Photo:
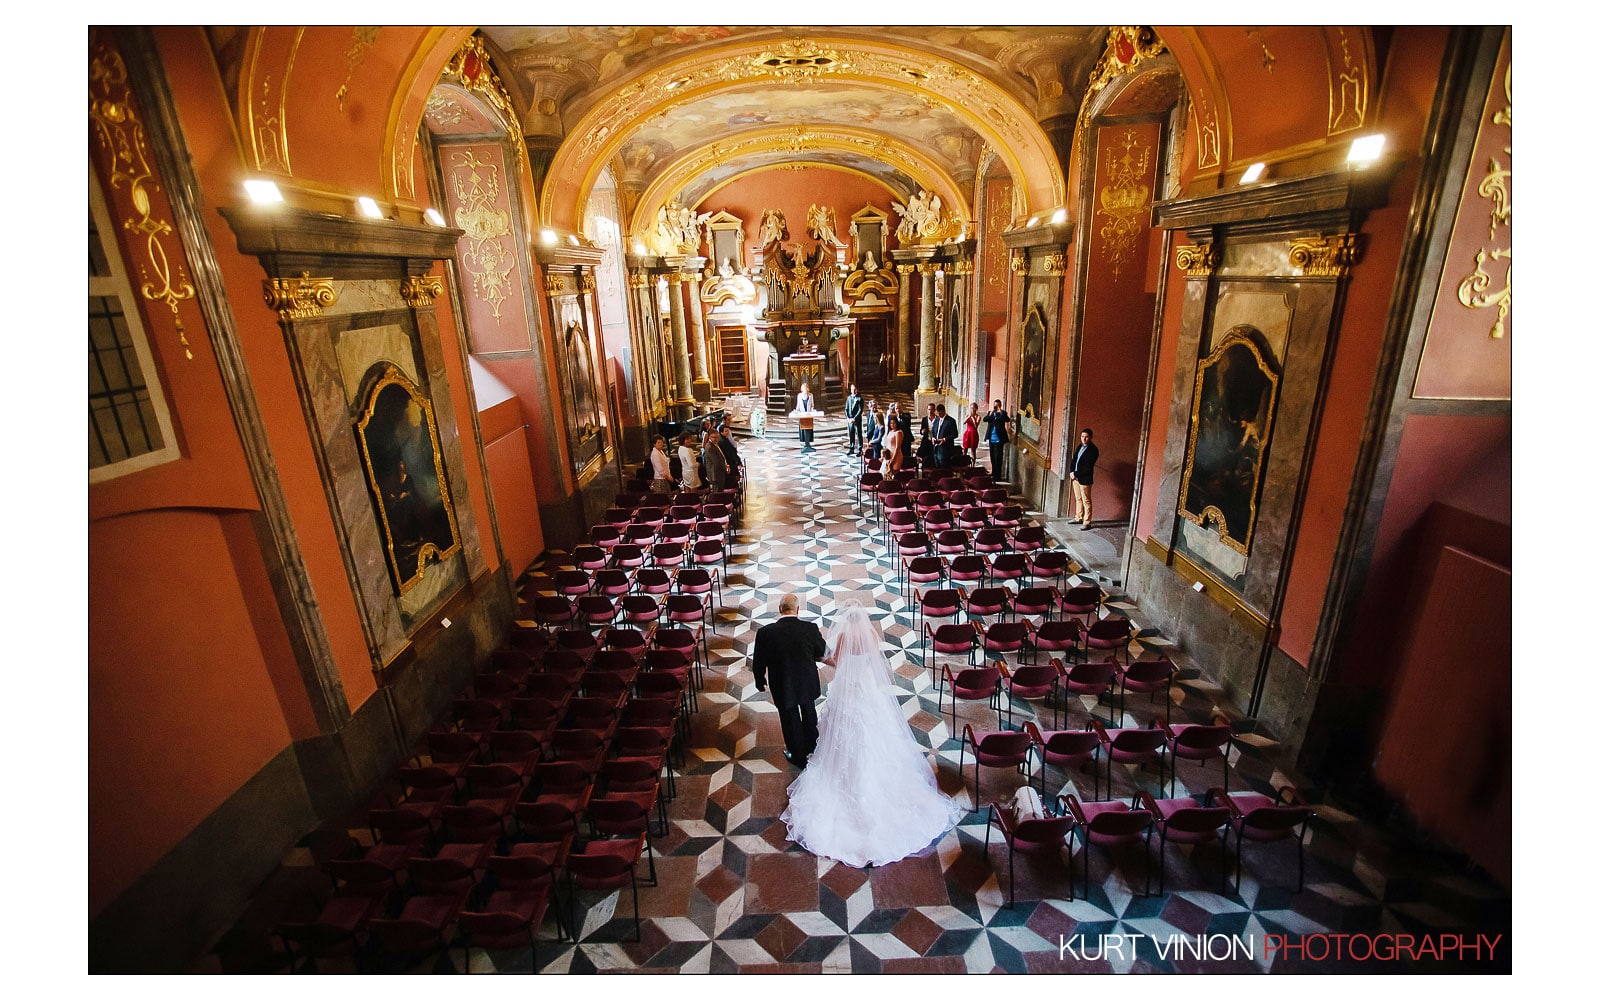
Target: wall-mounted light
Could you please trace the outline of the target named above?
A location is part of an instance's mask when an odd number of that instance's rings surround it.
[[[1028,223],[1029,229],[1038,225],[1041,217],[1037,216],[1038,215],[1031,217]]]
[[[358,208],[362,215],[368,218],[375,219],[382,219],[385,217],[381,208],[375,200],[370,197],[364,196],[358,197]]]
[[[543,229],[540,234],[541,242],[546,245],[554,245],[558,240],[558,234],[552,229]]]
[[[632,242],[632,251],[635,256],[644,256],[646,253],[646,247],[639,239]]]
[[[1266,164],[1263,162],[1256,162],[1250,166],[1240,178],[1240,183],[1247,184],[1252,183],[1260,179],[1265,172]]]
[[[284,199],[281,192],[276,183],[270,180],[251,179],[243,182],[247,195],[253,203],[260,204],[282,203]]]
[[[1375,161],[1381,156],[1385,143],[1385,136],[1380,134],[1357,138],[1351,144],[1347,159],[1347,163],[1354,166],[1365,166]]]
[[[1056,209],[1051,218],[1052,224],[1058,225],[1064,223],[1067,218],[1067,211],[1064,207]]]
[[[430,207],[425,210],[424,215],[427,222],[437,227],[446,227],[446,222],[442,215],[434,207]]]
[[[568,243],[573,246],[579,246],[580,244],[578,237],[574,234],[568,234]]]

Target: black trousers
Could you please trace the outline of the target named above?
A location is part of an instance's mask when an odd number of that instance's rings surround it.
[[[860,450],[863,444],[863,435],[861,421],[859,417],[849,421],[849,443],[848,448],[851,450]]]
[[[793,757],[802,758],[809,756],[816,746],[818,735],[818,716],[814,699],[807,699],[796,705],[779,707],[778,712],[786,749]]]
[[[997,480],[1005,480],[1004,467],[1006,443],[991,442],[989,445],[991,461],[991,477]]]

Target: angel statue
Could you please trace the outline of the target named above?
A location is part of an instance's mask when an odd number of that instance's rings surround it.
[[[781,242],[788,238],[789,234],[783,211],[775,209],[770,209],[763,212],[760,224],[758,242],[758,246],[765,247],[774,242]]]
[[[942,208],[939,196],[920,189],[905,205],[892,201],[891,206],[902,218],[895,232],[896,238],[902,242],[911,242],[930,235],[940,226]]]
[[[814,203],[808,208],[807,225],[807,231],[809,235],[823,243],[831,246],[840,242],[837,236],[834,209],[826,206],[820,207]]]

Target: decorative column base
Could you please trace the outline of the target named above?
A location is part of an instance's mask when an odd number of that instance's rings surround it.
[[[712,396],[712,386],[709,378],[696,378],[692,384],[692,393],[694,402],[709,402]]]

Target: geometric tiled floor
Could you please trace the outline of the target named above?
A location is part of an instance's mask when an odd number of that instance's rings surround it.
[[[1126,971],[1485,971],[1510,969],[1510,894],[1442,857],[1411,847],[1328,803],[1319,804],[1307,839],[1306,889],[1296,894],[1294,850],[1285,844],[1247,849],[1241,891],[1232,891],[1232,856],[1217,847],[1168,848],[1166,894],[1144,898],[1145,861],[1138,849],[1121,856],[1093,848],[1088,899],[1066,900],[1066,874],[1060,858],[1016,858],[1016,908],[1006,909],[1006,848],[996,837],[984,854],[986,810],[972,802],[972,764],[957,774],[960,733],[938,709],[932,675],[921,663],[909,607],[898,590],[883,540],[855,504],[854,460],[833,449],[804,454],[786,434],[739,441],[750,472],[742,528],[728,572],[710,660],[666,837],[656,839],[659,886],[639,889],[644,941],[634,943],[631,898],[580,893],[580,942],[558,944],[549,917],[541,934],[536,971],[528,952],[472,952],[472,972],[588,973],[593,971],[944,973]],[[802,616],[825,624],[843,599],[858,598],[872,610],[891,649],[903,715],[936,758],[940,786],[970,806],[967,817],[926,851],[880,868],[860,870],[811,856],[786,840],[781,816],[795,771],[783,760],[780,730],[767,694],[756,693],[747,660],[756,627],[773,620],[781,593],[799,594]],[[1297,961],[1266,953],[1266,935],[1339,934],[1502,934],[1492,962]],[[1230,786],[1267,791],[1290,780],[1273,765],[1273,742],[1243,723]],[[1197,669],[1183,669],[1173,689],[1173,721],[1208,721],[1216,710],[1238,721],[1241,715]],[[1161,957],[1174,937],[1208,936],[1214,956],[1238,941],[1255,946],[1255,957]],[[1196,794],[1221,781],[1217,769],[1181,764],[1178,794]],[[984,802],[1010,799],[1022,776],[985,770]],[[1157,785],[1154,772],[1118,770],[1112,791],[1119,797]],[[541,590],[563,557],[555,552],[523,580],[524,595]],[[1139,632],[1133,652],[1184,657],[1154,633]],[[1050,770],[1046,792],[1075,791],[1090,778]],[[1069,728],[1112,710],[1091,701],[1070,704]],[[1147,725],[1159,707],[1136,697],[1128,703],[1128,724]],[[994,726],[994,712],[984,703],[962,703],[958,718]],[[457,949],[415,971],[459,971],[462,951]],[[1095,949],[1120,934],[1147,936],[1094,959]],[[1112,606],[1139,624],[1139,609],[1113,595]],[[1032,714],[1019,703],[1017,725]],[[304,851],[287,864],[310,864]]]

